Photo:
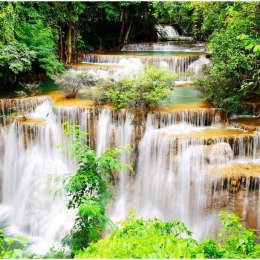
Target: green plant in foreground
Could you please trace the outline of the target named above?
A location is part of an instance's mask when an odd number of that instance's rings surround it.
[[[212,239],[206,239],[200,242],[192,238],[192,234],[181,221],[174,220],[170,222],[165,222],[159,219],[151,219],[149,220],[137,219],[133,213],[129,215],[128,219],[121,222],[107,239],[101,239],[96,243],[92,243],[85,249],[77,254],[75,258],[258,258],[260,255],[260,248],[256,241],[256,235],[251,231],[242,227],[237,216],[224,212],[220,212],[220,219],[223,227],[216,240]]]
[[[126,152],[130,149],[127,147],[122,148],[108,149],[99,157],[96,154],[89,146],[85,145],[87,133],[83,131],[81,131],[80,126],[73,126],[66,122],[64,124],[65,134],[72,137],[72,148],[71,153],[73,157],[75,157],[78,163],[78,169],[75,175],[71,176],[67,181],[66,187],[68,203],[68,208],[76,209],[76,215],[75,224],[70,234],[64,239],[64,243],[69,246],[73,254],[87,246],[91,241],[96,241],[100,238],[105,227],[110,222],[105,213],[109,200],[113,197],[112,186],[112,182],[114,179],[114,174],[123,168],[127,166],[130,170],[130,166],[124,164],[117,159],[124,149]]]
[[[16,258],[16,259],[20,258],[24,259],[25,258],[37,258],[36,255],[25,251],[25,247],[27,246],[28,242],[26,238],[22,237],[10,237],[5,234],[3,230],[0,229],[0,258],[4,259],[11,258],[11,259]]]

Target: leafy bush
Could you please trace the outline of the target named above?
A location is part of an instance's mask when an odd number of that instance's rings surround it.
[[[139,108],[146,109],[157,106],[161,102],[165,100],[168,96],[173,86],[173,83],[177,76],[168,72],[167,69],[163,68],[146,67],[145,72],[137,74],[136,78],[123,78],[118,81],[111,79],[104,82],[99,86],[104,93],[104,100],[113,103],[118,109],[123,108]]]
[[[108,201],[112,198],[113,194],[111,188],[111,182],[114,178],[113,174],[123,168],[129,166],[122,163],[116,158],[125,150],[130,150],[126,148],[107,149],[99,158],[91,148],[84,144],[86,141],[86,132],[80,130],[80,126],[73,126],[66,122],[64,124],[65,134],[73,137],[71,155],[77,159],[78,163],[78,169],[75,175],[67,179],[66,187],[68,202],[68,209],[72,208],[76,209],[77,215],[75,220],[75,224],[70,234],[64,239],[64,243],[68,245],[73,253],[75,253],[87,246],[92,241],[96,241],[100,238],[105,227],[109,220],[105,213]]]
[[[32,83],[20,83],[21,86],[28,92],[30,96],[34,96],[41,93],[41,87],[39,82],[34,82]]]
[[[223,226],[222,230],[217,236],[217,240],[208,239],[204,240],[201,245],[204,250],[206,258],[251,258],[260,257],[260,247],[256,243],[257,236],[250,230],[244,228],[240,222],[240,220],[237,216],[233,214],[229,214],[225,212],[220,212],[220,220]]]
[[[198,247],[198,242],[190,237],[191,233],[187,229],[182,222],[178,221],[164,222],[159,219],[153,219],[149,220],[137,219],[134,214],[130,214],[128,219],[121,222],[119,226],[115,229],[108,239],[103,239],[95,243],[91,243],[89,247],[77,255],[76,258],[200,258],[204,257],[202,249]],[[188,238],[180,238],[185,235]]]
[[[75,98],[80,89],[84,87],[96,84],[97,81],[92,74],[90,74],[87,72],[79,72],[70,70],[60,75],[55,77],[55,83],[60,86],[60,88],[64,91],[67,98]]]
[[[19,41],[24,43],[28,46],[30,50],[33,50],[36,54],[36,59],[38,62],[40,68],[44,70],[47,76],[52,77],[57,73],[64,71],[63,64],[59,60],[56,52],[57,48],[55,44],[55,39],[52,30],[49,26],[44,25],[42,21],[38,20],[36,23],[32,23],[24,22],[18,27],[19,33]]]
[[[85,88],[87,89],[85,89],[83,94],[84,98],[89,99],[93,101],[97,104],[99,104],[103,103],[104,99],[104,93],[101,88],[99,88],[95,86],[96,87]]]
[[[25,44],[14,41],[12,43],[5,45],[0,44],[0,78],[8,78],[8,82],[15,83],[16,81],[16,77],[19,73],[29,71],[36,56],[36,53],[28,48]]]
[[[260,93],[260,84],[259,80],[260,76],[260,48],[258,24],[259,21],[257,12],[259,4],[251,2],[252,3],[237,3],[227,8],[224,25],[221,29],[215,31],[210,39],[209,46],[212,52],[212,59],[213,65],[203,78],[198,79],[197,83],[207,100],[211,101],[216,105],[227,109],[233,112],[241,111],[241,100],[245,100],[252,97]]]
[[[28,258],[36,258],[36,255],[33,254],[25,251],[24,250],[28,243],[26,239],[22,237],[12,237],[6,236],[6,234],[2,231],[4,230],[0,230],[0,257],[1,259],[14,258],[23,258],[21,259]]]
[[[101,239],[96,243],[92,243],[85,249],[76,255],[76,258],[256,258],[260,256],[260,247],[256,243],[256,235],[251,231],[242,227],[238,219],[235,215],[222,212],[220,216],[223,227],[216,240],[210,239],[206,239],[200,243],[191,237],[191,233],[182,222],[174,220],[170,222],[164,222],[159,219],[151,219],[149,220],[137,219],[133,213],[129,215],[128,219],[121,222],[107,239]]]

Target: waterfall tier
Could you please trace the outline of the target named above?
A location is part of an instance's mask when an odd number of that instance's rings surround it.
[[[108,106],[94,106],[90,101],[77,99],[67,100],[56,91],[48,98],[19,99],[19,101],[1,101],[2,117],[18,115],[14,121],[4,126],[2,135],[4,143],[2,153],[3,168],[0,173],[2,178],[2,199],[0,219],[9,233],[19,233],[29,237],[32,244],[30,250],[44,251],[52,244],[58,243],[69,230],[73,223],[74,213],[66,210],[63,194],[55,198],[52,190],[57,191],[60,186],[53,182],[51,176],[61,177],[76,170],[76,162],[56,147],[59,145],[69,147],[69,141],[63,134],[61,124],[65,121],[79,125],[90,134],[87,144],[94,148],[99,156],[108,147],[116,147],[130,143],[134,148],[131,155],[123,154],[120,159],[124,162],[134,164],[136,176],[131,175],[126,169],[115,176],[117,196],[108,211],[113,220],[125,218],[130,209],[134,208],[139,216],[148,218],[156,216],[166,220],[177,218],[185,222],[198,238],[216,234],[218,227],[218,210],[228,209],[240,215],[248,227],[260,228],[260,210],[256,209],[260,203],[258,166],[260,162],[260,135],[257,129],[236,129],[228,127],[228,118],[224,110],[211,107],[204,103],[184,105],[173,105],[163,106],[141,116],[139,124],[135,123],[135,115],[129,110],[116,110]]]
[[[157,43],[146,43],[130,44],[124,45],[124,47],[120,50],[123,51],[136,52],[138,51],[143,52],[148,51],[161,52],[165,51],[166,52],[170,51],[173,52],[189,52],[196,53],[196,52],[200,53],[204,53],[205,51],[205,46],[203,43],[193,44],[189,44],[181,42],[159,42]]]
[[[131,55],[117,55],[113,54],[109,55],[109,54],[104,55],[96,54],[87,54],[83,55],[83,62],[89,64],[112,64],[123,65],[123,66],[131,64],[131,59],[138,59],[142,64],[146,64],[155,65],[159,67],[166,67],[171,71],[177,73],[179,76],[186,71],[189,65],[194,61],[199,58],[198,54],[173,56],[174,55],[143,55],[131,53]]]
[[[45,123],[25,122],[17,121],[13,122],[5,139],[5,147],[3,175],[3,197],[2,201],[5,211],[1,211],[0,218],[3,217],[2,213],[10,215],[5,225],[9,225],[7,231],[11,234],[20,234],[28,237],[33,244],[28,249],[40,253],[44,252],[61,240],[72,228],[75,215],[66,208],[65,199],[62,194],[58,195],[62,186],[54,180],[66,174],[75,172],[75,162],[68,157],[63,155],[61,151],[55,147],[64,143],[63,131],[60,125],[56,123],[56,117],[53,113],[50,101],[47,101],[42,104],[37,106],[34,112],[29,115],[33,120],[44,120]]]
[[[179,34],[177,30],[172,26],[168,25],[156,25],[155,27],[158,33],[158,37],[167,38],[176,37],[174,36],[179,36]]]

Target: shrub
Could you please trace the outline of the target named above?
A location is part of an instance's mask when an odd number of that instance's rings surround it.
[[[241,109],[241,101],[254,97],[260,94],[259,82],[260,74],[260,51],[258,23],[258,11],[259,7],[257,3],[237,3],[227,8],[225,16],[224,26],[214,32],[211,37],[208,46],[212,52],[212,61],[213,65],[207,72],[205,76],[197,81],[197,84],[200,88],[206,99],[221,107],[233,112],[239,112]]]
[[[117,81],[113,79],[109,79],[101,84],[100,87],[104,93],[104,97],[103,101],[111,102],[115,105],[117,109],[124,108],[135,108],[148,109],[156,106],[167,98],[170,92],[173,87],[173,81],[177,78],[175,74],[170,73],[164,68],[146,67],[145,72],[137,74],[135,78],[129,78],[125,77]]]
[[[84,87],[89,86],[96,84],[97,80],[95,79],[93,75],[87,72],[81,72],[70,70],[60,75],[55,77],[55,83],[60,86],[60,88],[64,91],[67,98],[75,98],[80,89]]]
[[[127,220],[122,221],[118,227],[112,233],[109,238],[100,240],[96,243],[91,243],[89,247],[75,256],[78,258],[200,258],[204,257],[202,249],[198,247],[198,242],[191,238],[191,234],[182,222],[178,221],[164,222],[159,219],[151,219],[149,220],[137,219],[133,213],[131,213]],[[181,236],[186,236],[186,238],[181,238]]]
[[[71,153],[73,157],[75,157],[78,163],[78,169],[75,175],[68,178],[65,185],[67,193],[68,204],[68,208],[76,209],[76,217],[74,226],[71,232],[64,240],[64,244],[68,245],[73,253],[75,253],[87,246],[92,241],[96,241],[100,238],[105,227],[109,223],[109,219],[105,214],[108,201],[112,198],[113,194],[111,188],[111,181],[114,180],[114,173],[125,167],[132,168],[120,162],[117,158],[124,150],[128,151],[128,148],[123,148],[107,149],[99,158],[91,148],[84,144],[86,141],[86,132],[80,130],[80,126],[73,126],[66,122],[64,124],[65,134],[72,137],[72,149]]]
[[[33,254],[25,251],[25,247],[27,246],[28,242],[25,238],[21,237],[12,237],[6,236],[6,234],[2,231],[4,230],[0,230],[0,258],[3,259],[12,258],[10,259],[19,258],[23,258],[21,259],[30,258],[36,258],[36,255]]]
[[[36,82],[32,82],[34,83],[20,83],[21,86],[28,92],[30,96],[35,96],[36,94],[40,94],[41,92],[41,88],[40,83]]]
[[[5,45],[4,46],[1,42],[0,45],[0,76],[1,80],[14,84],[16,82],[17,76],[19,73],[26,72],[30,70],[31,70],[32,64],[35,59],[36,55],[36,53],[28,48],[25,44],[16,42],[17,41],[14,41],[9,44]]]
[[[89,99],[93,101],[97,104],[100,104],[104,102],[104,93],[101,88],[95,87],[91,87],[86,89],[85,89],[83,94],[84,98],[85,98]]]
[[[137,219],[133,213],[130,214],[127,220],[122,221],[114,230],[107,239],[102,239],[95,243],[91,243],[89,247],[78,253],[75,258],[259,258],[260,254],[260,246],[256,244],[256,235],[251,231],[242,227],[237,216],[224,212],[220,212],[220,218],[223,228],[218,235],[216,240],[212,239],[206,239],[200,243],[192,238],[191,233],[181,221],[174,220],[170,222],[165,222],[159,219],[151,219],[149,220]]]

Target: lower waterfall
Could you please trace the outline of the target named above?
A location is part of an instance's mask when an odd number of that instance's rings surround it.
[[[19,121],[13,122],[6,137],[5,148],[3,176],[3,202],[1,212],[1,220],[3,219],[2,214],[9,216],[6,225],[8,225],[7,231],[11,234],[18,234],[29,237],[32,243],[30,250],[39,253],[43,253],[62,239],[69,231],[73,227],[74,214],[66,209],[65,200],[62,195],[55,197],[54,192],[58,192],[61,187],[51,177],[55,177],[74,172],[73,163],[68,160],[57,147],[63,143],[63,133],[61,125],[57,124],[55,115],[53,114],[51,105],[48,101],[36,107],[35,112],[29,115],[33,119],[43,120],[42,123],[34,124],[19,123]]]
[[[138,134],[135,128],[133,114],[125,110],[117,111],[103,107],[88,108],[68,107],[53,107],[51,99],[43,99],[38,105],[32,104],[27,115],[28,121],[18,116],[9,126],[5,124],[5,136],[2,181],[3,194],[1,202],[1,225],[11,234],[21,234],[29,238],[31,243],[29,250],[36,252],[44,252],[52,245],[57,245],[73,226],[74,212],[67,210],[64,195],[59,193],[59,187],[52,177],[75,173],[77,163],[56,147],[65,144],[66,140],[61,125],[66,119],[73,124],[80,124],[83,129],[89,132],[89,142],[99,155],[108,147],[117,147],[131,143],[134,149],[131,155],[123,154],[120,159],[128,164],[135,158],[135,167],[136,175],[132,175],[128,170],[121,171],[117,177],[116,196],[108,210],[108,215],[114,220],[125,218],[130,210],[134,209],[138,215],[145,218],[158,217],[165,220],[180,219],[193,231],[196,238],[215,235],[219,227],[217,214],[221,210],[229,210],[241,215],[245,224],[256,228],[260,226],[260,206],[257,212],[252,210],[256,205],[260,205],[259,177],[241,176],[234,181],[233,177],[223,174],[227,172],[226,168],[241,165],[260,163],[260,151],[259,132],[249,132],[235,128],[224,127],[218,123],[226,123],[225,115],[218,109],[209,108],[166,111],[153,111],[148,114]],[[135,142],[138,136],[141,142]]]

